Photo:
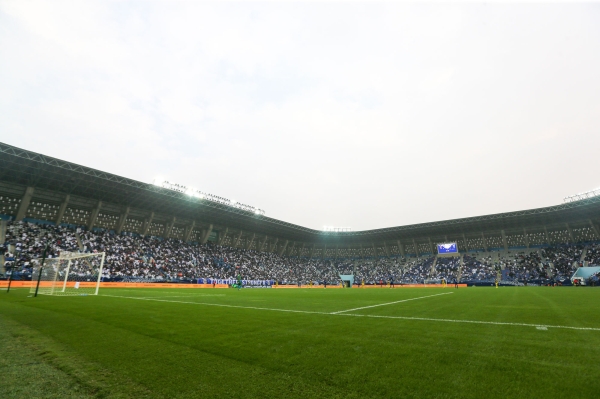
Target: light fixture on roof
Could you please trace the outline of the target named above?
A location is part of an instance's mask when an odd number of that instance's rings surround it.
[[[227,199],[222,197],[207,193],[205,193],[195,188],[186,186],[179,184],[170,182],[158,177],[153,181],[153,185],[166,189],[184,194],[191,197],[204,200],[205,199],[210,201],[239,209],[259,215],[265,215],[265,211],[261,209],[232,200]]]
[[[328,232],[348,232],[352,231],[352,228],[350,227],[340,227],[328,226],[324,226],[323,229],[323,231]]]
[[[571,196],[565,197],[563,201],[566,203],[578,201],[591,198],[598,196],[600,196],[600,188],[598,188],[593,190],[582,193],[576,194]]]

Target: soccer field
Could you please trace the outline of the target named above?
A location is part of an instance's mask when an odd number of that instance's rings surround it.
[[[31,298],[24,288],[0,293],[0,397],[293,397],[513,398],[600,397],[600,313],[598,309],[600,290],[591,288],[508,287],[494,288],[479,287],[455,289],[241,289],[100,289],[100,296]]]

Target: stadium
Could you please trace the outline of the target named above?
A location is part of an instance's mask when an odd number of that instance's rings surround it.
[[[453,397],[451,390],[460,374],[460,397],[476,397],[489,389],[501,396],[519,396],[528,389],[568,390],[564,376],[573,373],[593,379],[596,372],[592,342],[597,341],[600,328],[594,306],[597,290],[563,286],[596,285],[600,268],[599,197],[591,193],[566,199],[563,204],[545,208],[366,231],[319,231],[287,223],[218,199],[199,197],[177,187],[139,182],[0,143],[0,193],[2,224],[2,286],[13,290],[2,298],[4,322],[19,323],[17,341],[29,341],[30,351],[41,353],[42,361],[66,372],[70,394],[144,397],[184,395],[202,391],[202,396],[247,396],[280,395],[283,389],[289,397],[388,396],[418,394]],[[101,268],[68,269],[48,277],[39,271],[45,256],[49,262],[76,254],[103,254]],[[456,253],[439,253],[438,243],[454,243]],[[598,387],[593,383],[577,390],[584,398]],[[119,358],[91,343],[102,342],[101,347],[119,348]],[[528,381],[526,389],[517,373]],[[534,377],[544,388],[528,380]]]
[[[600,127],[600,8],[598,4],[461,2],[272,1],[4,1],[0,1],[0,322],[0,399],[43,398],[503,398],[600,398],[600,190],[598,186]]]

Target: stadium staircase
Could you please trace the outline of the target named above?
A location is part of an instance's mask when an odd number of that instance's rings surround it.
[[[437,264],[437,260],[438,260],[437,256],[435,256],[433,261],[432,264],[429,274],[429,278],[433,278],[434,275],[436,270],[435,268]]]
[[[464,254],[461,254],[460,256],[459,269],[457,273],[457,281],[461,281],[464,264]]]
[[[84,253],[84,247],[79,234],[78,232],[75,232],[75,235],[78,247],[79,247],[80,252]]]
[[[0,221],[0,246],[5,244],[6,237],[6,233],[7,223],[5,220],[1,220],[3,221]],[[5,261],[4,254],[0,254],[0,275],[4,275],[6,271],[5,268]]]
[[[581,256],[580,258],[580,262],[583,262],[583,266],[586,267],[588,266],[588,262],[584,260],[587,255],[588,249],[590,247],[586,246],[585,246]]]

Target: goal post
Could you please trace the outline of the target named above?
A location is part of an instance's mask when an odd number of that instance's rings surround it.
[[[39,294],[48,295],[66,296],[87,295],[97,295],[99,290],[100,283],[105,257],[105,252],[99,253],[62,253],[58,258],[46,258],[43,265],[37,261],[34,265],[32,276],[32,285],[30,289],[30,293],[34,293],[37,289]]]

